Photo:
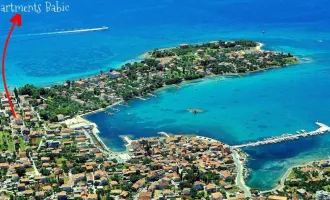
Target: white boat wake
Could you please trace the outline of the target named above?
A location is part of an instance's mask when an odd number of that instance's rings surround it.
[[[26,34],[29,36],[36,36],[49,35],[64,34],[81,33],[86,32],[103,31],[108,30],[109,28],[105,26],[104,26],[100,28],[81,29],[70,30],[64,31],[58,31],[50,32],[38,33]]]

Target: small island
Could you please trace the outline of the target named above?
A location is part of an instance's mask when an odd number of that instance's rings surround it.
[[[204,110],[200,109],[192,109],[190,108],[186,110],[189,112],[195,114],[197,114],[205,112]]]
[[[129,152],[112,152],[99,137],[96,124],[91,123],[80,116],[110,108],[109,116],[118,111],[114,106],[134,98],[144,99],[144,96],[153,96],[152,92],[163,87],[210,76],[239,75],[298,63],[298,59],[290,54],[260,50],[261,44],[253,41],[245,40],[236,41],[219,41],[193,45],[183,44],[178,47],[163,49],[156,49],[148,53],[143,61],[125,64],[119,69],[111,69],[90,77],[63,83],[49,87],[39,87],[27,85],[15,89],[10,95],[17,117],[13,117],[6,95],[1,93],[0,160],[0,181],[2,182],[0,194],[1,199],[28,199],[32,197],[39,199],[129,199],[176,198],[188,199],[193,198],[219,199],[228,198],[244,199],[249,191],[241,191],[238,186],[245,181],[240,177],[235,181],[236,173],[240,176],[245,172],[240,163],[242,152],[231,151],[229,146],[218,141],[203,137],[170,136],[132,141],[127,137],[129,148]],[[203,111],[196,109],[193,113]]]

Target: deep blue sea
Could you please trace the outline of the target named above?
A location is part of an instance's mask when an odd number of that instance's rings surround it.
[[[307,1],[303,0],[274,1],[256,0],[206,0],[202,1],[190,0],[147,0],[139,1],[125,0],[119,1],[99,0],[59,1],[70,5],[70,12],[60,13],[23,13],[23,26],[15,29],[7,54],[6,66],[7,82],[11,87],[28,83],[43,85],[98,73],[102,70],[119,67],[122,63],[139,58],[144,52],[157,48],[169,47],[183,43],[195,43],[221,39],[251,39],[265,43],[264,49],[289,52],[298,56],[303,64],[251,75],[241,78],[222,77],[195,82],[184,86],[179,90],[173,88],[156,92],[157,97],[146,101],[129,101],[130,107],[118,107],[122,110],[114,116],[109,116],[103,113],[94,114],[86,117],[98,124],[101,131],[101,136],[112,149],[123,150],[122,142],[118,135],[127,134],[136,138],[144,136],[155,136],[159,130],[175,133],[193,133],[213,137],[230,144],[236,144],[285,133],[293,133],[299,129],[312,130],[316,128],[314,123],[318,120],[330,125],[330,96],[329,92],[330,52],[330,5],[328,0]],[[330,134],[323,136],[269,146],[246,149],[250,156],[248,166],[253,171],[247,181],[249,186],[264,189],[271,188],[290,165],[308,161],[312,159],[325,158],[330,154]],[[71,30],[83,28],[96,28],[108,25],[109,31],[33,36],[27,35],[64,30]],[[8,21],[14,13],[0,13],[0,47],[2,47],[10,25]],[[207,111],[201,114],[195,115],[186,112],[187,108],[199,108]],[[42,3],[45,1],[15,0],[15,4]],[[13,2],[8,0],[3,0],[0,4]]]

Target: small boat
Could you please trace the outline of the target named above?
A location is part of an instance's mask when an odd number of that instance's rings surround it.
[[[106,26],[104,26],[103,25],[102,30],[108,30],[110,28]]]

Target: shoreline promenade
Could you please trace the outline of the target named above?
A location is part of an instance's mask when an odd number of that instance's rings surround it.
[[[236,185],[243,191],[246,197],[251,197],[251,193],[250,188],[246,185],[245,181],[244,172],[245,167],[244,166],[244,161],[239,160],[241,159],[241,157],[237,149],[232,149],[232,154],[233,158],[237,171],[237,175],[235,181]]]

